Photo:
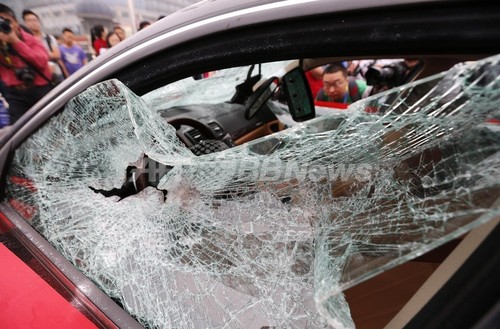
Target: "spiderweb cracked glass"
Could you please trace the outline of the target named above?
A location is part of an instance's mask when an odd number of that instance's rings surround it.
[[[477,62],[458,65],[450,71],[359,102],[340,115],[324,116],[253,142],[217,153],[196,157],[177,139],[175,129],[117,80],[111,80],[94,86],[70,102],[64,110],[30,138],[17,151],[8,178],[7,194],[13,206],[25,205],[35,208],[27,220],[61,252],[109,295],[115,298],[145,326],[168,328],[258,328],[268,326],[292,328],[354,327],[342,291],[381,272],[422,254],[499,215],[500,177],[499,128],[486,122],[499,117],[500,101],[499,56]],[[121,188],[127,181],[127,168],[141,164],[146,158],[165,167],[157,185],[125,197],[98,193]],[[30,180],[29,188],[20,188],[14,182],[19,177]],[[378,114],[368,114],[363,110],[368,107],[378,109]]]

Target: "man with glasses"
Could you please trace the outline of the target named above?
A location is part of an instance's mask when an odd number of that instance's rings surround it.
[[[352,77],[348,77],[346,69],[342,63],[334,63],[327,66],[323,74],[323,88],[319,90],[316,99],[317,101],[328,102],[332,102],[340,104],[350,104],[364,97],[367,87],[366,83],[361,80],[357,80]]]
[[[15,122],[39,100],[52,89],[51,77],[51,73],[48,62],[49,58],[48,54],[41,42],[35,37],[22,29],[19,24],[12,9],[3,4],[0,4],[0,78],[3,83],[3,94],[9,105],[9,112],[11,124]]]

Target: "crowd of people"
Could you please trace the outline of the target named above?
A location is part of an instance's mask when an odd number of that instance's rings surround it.
[[[13,10],[4,4],[0,4],[0,128],[14,123],[57,84],[74,73],[87,64],[88,56],[76,41],[74,31],[65,27],[58,38],[44,32],[39,16],[31,10],[24,10],[22,14],[22,23],[18,21]],[[365,97],[402,83],[398,79],[408,74],[419,61],[406,59],[386,61],[382,60],[372,61],[358,61],[333,63],[315,68],[306,72],[312,94],[317,103],[333,103],[335,107],[343,107]],[[96,25],[91,30],[91,43],[95,56],[99,56],[126,38],[125,30],[117,25],[109,32],[103,25]],[[141,21],[139,31],[152,24],[148,21]],[[393,71],[394,77],[390,76]]]
[[[126,38],[125,30],[119,26],[115,26],[113,30],[108,32],[102,25],[97,25],[92,28],[91,35],[91,43],[96,55],[100,55]]]
[[[27,9],[22,12],[22,21],[18,20],[13,10],[4,4],[0,3],[0,124],[0,128],[14,123],[39,100],[55,86],[87,64],[89,59],[87,54],[77,42],[74,32],[68,28],[64,28],[57,37],[43,32],[41,20],[34,11]],[[90,30],[93,56],[99,56],[126,38],[125,30],[121,26],[116,26],[109,32],[101,25],[96,25]],[[143,29],[150,25],[149,21],[140,22],[139,30]]]

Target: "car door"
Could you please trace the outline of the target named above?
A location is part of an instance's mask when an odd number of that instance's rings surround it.
[[[496,86],[495,77],[476,78],[477,71],[496,71],[497,58],[481,59],[498,52],[498,8],[470,3],[403,3],[393,6],[351,7],[326,1],[303,3],[293,1],[256,4],[233,3],[231,10],[208,4],[192,9],[198,19],[187,20],[187,10],[109,52],[47,96],[2,141],[2,218],[9,232],[23,245],[90,310],[97,325],[122,327],[138,325],[165,327],[249,327],[283,326],[287,327],[354,326],[342,291],[454,238],[498,215],[494,200],[467,198],[474,188],[492,188],[483,194],[493,199],[499,184],[495,175],[490,186],[474,185],[497,165],[494,129],[476,130],[487,135],[481,140],[474,139],[475,128],[495,114],[490,98],[475,87]],[[147,94],[165,86],[177,87],[201,73],[297,59],[301,67],[305,57],[339,59],[418,56],[427,59],[427,76],[449,68],[455,63],[470,59],[478,62],[360,103],[356,115],[327,116],[222,152],[197,158],[177,138],[178,132],[146,103]],[[351,164],[356,164],[355,172],[385,175],[377,184],[357,184],[358,177],[331,191],[333,179],[324,184],[323,176],[336,172],[347,173]],[[460,161],[481,171],[462,185],[445,186],[442,190],[425,189],[428,179],[438,179],[440,174],[459,182],[463,173]],[[155,184],[138,191],[135,176],[154,165]],[[485,105],[470,124],[456,111],[464,104]],[[427,117],[406,118],[419,104],[435,106]],[[445,156],[435,157],[432,148],[456,136]],[[451,109],[449,126],[434,118],[443,108]],[[376,105],[385,121],[366,115],[363,110]],[[376,231],[372,240],[358,242],[372,224]],[[442,214],[432,225],[422,226],[412,219],[432,220],[436,214]],[[466,230],[456,223],[463,202]],[[474,141],[477,152],[470,155],[460,148]],[[393,182],[391,193],[377,194],[384,183]],[[467,83],[467,102],[456,95]],[[369,136],[389,146],[379,150]],[[300,181],[305,166],[313,171]],[[206,108],[213,93],[200,101]],[[386,105],[389,97],[404,101]],[[407,154],[408,145],[421,151]],[[153,160],[145,168],[144,155]],[[452,218],[450,227],[442,218]],[[464,85],[452,83],[460,77]],[[410,143],[411,137],[423,143]],[[456,200],[449,195],[460,192]],[[231,111],[242,108],[232,104]]]

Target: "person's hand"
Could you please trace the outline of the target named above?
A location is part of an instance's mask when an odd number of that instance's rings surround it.
[[[324,72],[324,68],[323,66],[319,66],[317,67],[310,70],[310,71],[313,77],[318,80],[322,80],[322,77]]]
[[[17,34],[14,30],[14,28],[13,28],[10,33],[8,33],[0,32],[0,40],[5,43],[9,44],[13,44],[19,42],[20,40]]]
[[[359,67],[359,61],[355,60],[354,60],[350,62],[348,67],[347,68],[348,75],[352,75],[353,76],[357,74],[358,73],[356,73]]]

